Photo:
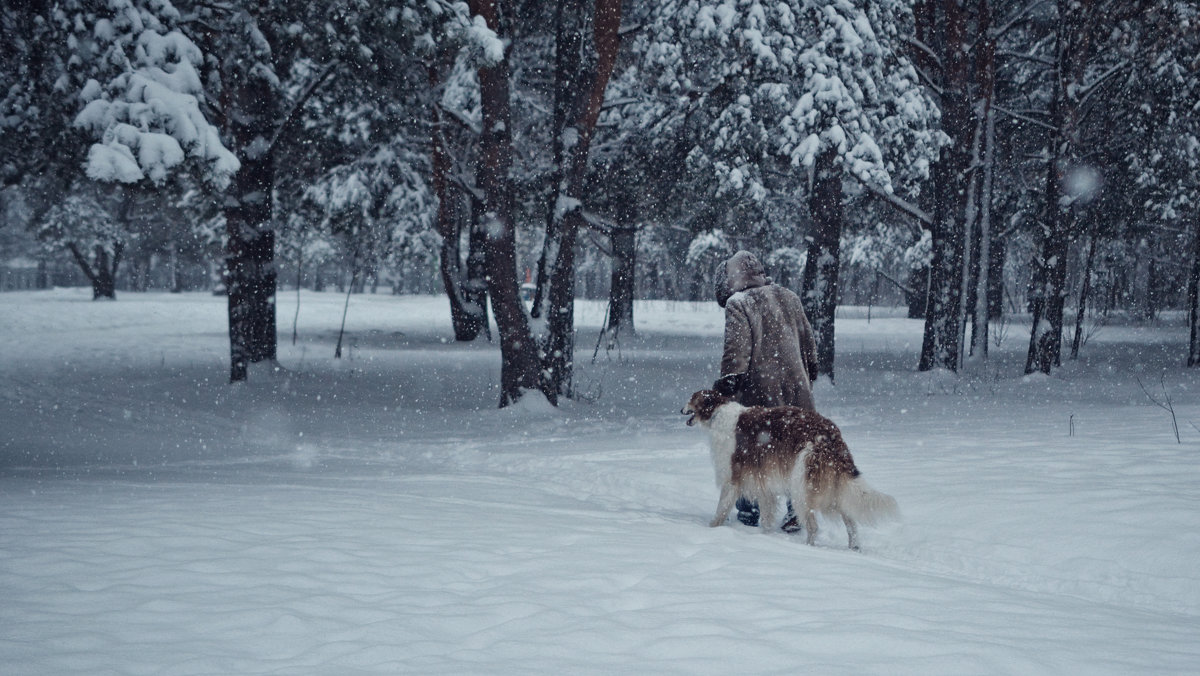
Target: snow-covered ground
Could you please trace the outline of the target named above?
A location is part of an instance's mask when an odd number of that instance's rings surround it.
[[[360,295],[350,301],[346,358],[332,360],[343,296],[303,293],[297,346],[290,341],[295,294],[280,293],[281,373],[258,367],[247,385],[228,386],[224,299],[201,294],[122,294],[118,303],[92,302],[88,290],[0,294],[0,670],[5,674],[511,674],[522,673],[1147,674],[1200,673],[1200,375],[1182,368],[1186,334],[1178,325],[1107,326],[1085,344],[1082,359],[1049,376],[1021,377],[1027,329],[1015,324],[987,364],[973,364],[964,375],[915,372],[922,325],[896,312],[847,307],[838,323],[838,384],[820,383],[817,406],[839,424],[871,485],[898,498],[903,522],[862,532],[863,551],[849,552],[841,525],[825,521],[817,545],[736,525],[707,528],[716,497],[703,431],[685,427],[677,410],[691,392],[713,381],[722,323],[716,304],[642,303],[636,307],[639,335],[590,363],[603,305],[579,303],[579,389],[589,400],[554,409],[530,397],[513,409],[496,411],[499,358],[493,343],[454,344],[444,299]],[[1152,393],[1171,397],[1183,444],[1176,443],[1169,413],[1148,401],[1137,379]]]

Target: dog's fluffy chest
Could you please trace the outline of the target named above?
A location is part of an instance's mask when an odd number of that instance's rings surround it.
[[[736,449],[736,428],[738,419],[746,407],[736,403],[730,402],[719,407],[709,422],[711,457],[715,471],[717,484],[720,485],[727,481],[731,473],[731,459]]]

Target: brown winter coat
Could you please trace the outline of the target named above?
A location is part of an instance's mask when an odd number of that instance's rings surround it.
[[[744,373],[735,399],[744,405],[778,406],[790,405],[815,411],[811,385],[816,377],[816,348],[812,330],[799,298],[795,293],[771,282],[765,275],[762,265],[752,254],[742,251],[731,257],[717,274],[717,299],[725,308],[725,339],[720,373],[722,377]]]

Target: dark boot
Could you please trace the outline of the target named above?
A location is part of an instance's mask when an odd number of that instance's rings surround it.
[[[797,516],[794,511],[792,503],[789,499],[788,504],[787,517],[781,527],[783,531],[789,534],[799,533],[802,529],[802,527]]]
[[[749,501],[744,498],[739,498],[736,504],[738,512],[737,517],[740,522],[748,526],[755,527],[759,525],[760,512],[757,504]]]

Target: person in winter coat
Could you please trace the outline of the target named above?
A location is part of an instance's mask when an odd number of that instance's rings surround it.
[[[799,297],[791,291],[772,282],[757,257],[746,251],[739,251],[717,268],[715,283],[716,300],[725,311],[724,349],[718,379],[712,388],[746,406],[772,406],[789,405],[815,411],[812,387],[817,375],[816,346],[812,330]],[[758,525],[758,505],[742,498],[737,503],[739,520],[748,525]],[[789,503],[789,516],[784,525],[785,531],[799,530],[799,525]]]

